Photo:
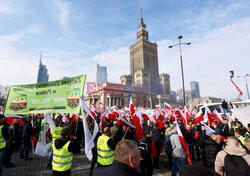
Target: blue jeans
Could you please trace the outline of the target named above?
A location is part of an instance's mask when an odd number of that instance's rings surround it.
[[[171,176],[176,176],[177,174],[177,172],[179,172],[179,176],[182,176],[182,172],[181,174],[180,169],[185,163],[185,158],[179,157],[172,157],[173,166],[172,169]]]
[[[223,112],[225,116],[227,114],[225,113],[230,113],[230,109],[228,108],[229,109],[224,109],[223,107]]]
[[[4,166],[5,156],[5,149],[2,149],[0,152],[0,176],[1,176],[2,172],[3,164]]]

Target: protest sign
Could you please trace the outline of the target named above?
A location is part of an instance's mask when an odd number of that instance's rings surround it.
[[[80,113],[80,101],[79,97],[83,95],[84,88],[86,77],[86,75],[81,75],[75,77],[54,81],[35,84],[22,85],[10,86],[8,95],[4,110],[4,114],[23,114],[44,113]]]

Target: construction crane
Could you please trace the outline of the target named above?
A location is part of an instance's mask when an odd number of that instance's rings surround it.
[[[234,71],[230,71],[230,79],[231,81],[239,92],[239,94],[235,100],[235,102],[240,100],[241,96],[242,98],[243,93],[240,89],[232,79],[234,76]]]

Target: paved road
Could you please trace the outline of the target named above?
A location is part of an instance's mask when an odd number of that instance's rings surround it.
[[[17,166],[13,168],[4,168],[3,171],[2,176],[48,176],[52,175],[52,171],[48,168],[46,167],[48,159],[48,156],[45,157],[35,156],[35,159],[28,161],[20,160],[19,157],[19,153],[15,152],[12,157],[12,162]],[[73,163],[71,171],[71,175],[74,176],[87,176],[89,172],[90,167],[90,163],[86,157],[85,153],[84,155],[84,149],[83,151],[82,149],[81,154],[74,154],[73,159]],[[170,176],[170,172],[166,167],[166,161],[165,156],[161,155],[161,161],[160,165],[161,169],[157,170],[154,170],[154,175],[157,176]]]

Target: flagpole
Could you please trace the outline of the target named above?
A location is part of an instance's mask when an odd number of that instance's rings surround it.
[[[123,139],[126,135],[130,127],[131,126],[129,126],[126,131],[123,137]]]

